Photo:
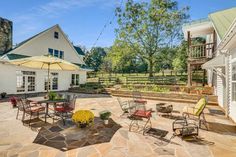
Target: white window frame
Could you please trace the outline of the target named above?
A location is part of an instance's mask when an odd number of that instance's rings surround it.
[[[72,74],[71,77],[71,85],[75,86],[79,86],[80,84],[80,75],[78,74]],[[73,77],[74,75],[74,79]]]
[[[233,75],[235,74],[236,76],[236,62],[234,62],[230,65],[232,65],[232,84],[231,82],[232,90],[231,92],[232,96],[232,101],[235,102],[236,102],[236,77],[234,80]]]
[[[49,90],[53,91],[57,91],[59,88],[59,74],[55,72],[51,72],[49,78]],[[48,75],[45,75],[44,80],[44,90],[46,91],[48,87],[47,85],[48,79]],[[52,86],[53,88],[53,79],[56,78],[57,78],[57,89],[53,89]]]
[[[26,93],[31,93],[36,91],[36,72],[34,71],[27,71],[17,70],[16,73],[16,92],[19,93],[23,93],[28,92]],[[19,91],[18,87],[18,83],[19,83],[18,77],[22,77],[23,80],[24,78],[24,82],[21,83],[24,84],[21,91],[20,89]],[[33,77],[34,79],[33,85],[32,85],[34,88],[34,90],[29,90],[30,88],[31,83],[30,85],[28,79],[30,78],[28,77]]]

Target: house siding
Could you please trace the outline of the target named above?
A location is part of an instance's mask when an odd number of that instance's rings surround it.
[[[8,53],[13,54],[17,54],[29,56],[37,56],[44,55],[48,54],[48,48],[50,48],[61,51],[64,51],[64,59],[67,61],[72,62],[70,63],[84,64],[83,60],[83,56],[78,54],[74,48],[68,41],[61,30],[59,26],[57,26],[57,25],[37,36],[20,46]],[[59,38],[57,39],[54,38],[54,32],[59,32]]]
[[[46,92],[44,89],[44,84],[45,76],[47,76],[47,71],[38,69],[27,68],[11,65],[4,64],[0,64],[0,93],[2,92],[6,92],[9,94],[14,94],[29,93]],[[31,92],[17,92],[16,87],[16,71],[19,71],[17,70],[24,71],[32,71],[36,72],[35,81],[35,91]],[[71,81],[71,75],[74,74],[79,74],[80,76],[80,84],[82,84],[86,83],[86,72],[84,71],[58,71],[52,70],[51,72],[59,73],[58,74],[58,90],[55,91],[61,91],[66,90],[70,87]]]

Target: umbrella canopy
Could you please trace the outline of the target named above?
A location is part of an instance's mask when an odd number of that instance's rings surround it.
[[[17,59],[10,61],[10,63],[18,66],[22,66],[32,68],[43,69],[47,69],[48,71],[48,78],[49,78],[50,74],[50,70],[60,70],[73,71],[81,69],[76,65],[61,59],[48,55],[44,56],[39,56],[29,57],[21,59]],[[49,86],[50,80],[48,79],[48,84],[47,93],[49,90]]]
[[[80,68],[76,65],[61,59],[51,56],[36,56],[32,57],[29,57],[21,59],[17,59],[10,61],[10,63],[15,65],[27,67],[32,68],[42,69],[59,70],[66,70],[70,71],[79,70]]]

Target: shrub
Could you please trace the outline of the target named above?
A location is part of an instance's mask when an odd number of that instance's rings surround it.
[[[5,98],[7,94],[6,92],[2,92],[1,94],[1,98]]]

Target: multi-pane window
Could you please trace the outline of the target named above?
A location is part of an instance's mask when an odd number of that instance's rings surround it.
[[[233,64],[232,65],[232,101],[236,101],[236,63],[235,63]]]
[[[17,92],[24,92],[25,90],[25,76],[19,76],[21,75],[17,76],[16,75],[17,83]]]
[[[72,80],[71,78],[71,84],[74,85],[79,85],[79,74],[72,74],[72,78],[71,76]]]
[[[58,88],[58,73],[51,73],[52,79],[52,90],[57,90]]]
[[[59,37],[59,33],[58,32],[54,32],[54,38],[58,39]]]
[[[49,90],[57,90],[58,88],[58,73],[51,73],[50,79],[48,81],[48,76],[45,76],[45,78],[44,89],[47,90],[48,88],[48,84],[49,86]]]
[[[61,59],[64,59],[64,51],[60,51],[55,49],[49,48],[48,49],[48,54],[52,56],[57,57]]]
[[[30,92],[35,91],[35,77],[36,73],[33,71],[16,71],[16,81],[17,87],[16,85],[17,91],[18,92],[26,92],[26,91]]]

